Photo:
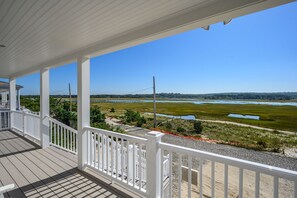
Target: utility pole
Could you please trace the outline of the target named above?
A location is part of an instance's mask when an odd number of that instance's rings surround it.
[[[155,78],[153,75],[153,96],[154,110],[154,128],[156,128],[156,91],[155,82]]]
[[[71,112],[72,110],[72,106],[71,93],[71,86],[69,82],[69,101],[70,107],[69,111]]]

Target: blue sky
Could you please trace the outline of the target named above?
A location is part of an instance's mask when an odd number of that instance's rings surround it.
[[[227,27],[221,24],[212,25],[209,31],[198,29],[119,51],[97,57],[91,59],[91,94],[108,94],[151,93],[151,89],[146,89],[152,87],[152,76],[156,76],[157,92],[192,93],[244,92],[272,92],[297,91],[297,2],[234,19]],[[68,83],[71,83],[73,92],[76,93],[76,63],[74,63],[50,70],[50,88],[52,94],[67,94]],[[39,94],[39,74],[18,78],[17,83],[25,86],[21,94]]]

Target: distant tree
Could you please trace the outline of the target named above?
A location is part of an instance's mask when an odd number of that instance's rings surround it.
[[[137,112],[127,109],[124,115],[125,119],[125,120],[127,123],[136,122],[140,117],[140,116],[139,112]]]
[[[91,107],[90,116],[90,120],[91,124],[94,123],[106,122],[105,121],[105,114],[101,113],[101,110],[99,106],[96,105]]]
[[[112,107],[110,110],[111,113],[114,113],[115,111],[116,110]]]
[[[142,116],[138,118],[137,121],[136,126],[140,127],[144,124],[146,123],[146,118],[145,120],[144,116]]]
[[[52,115],[54,118],[67,125],[72,127],[73,128],[77,128],[76,124],[77,120],[77,116],[75,112],[71,112],[60,107],[53,109],[54,115]]]
[[[69,126],[73,128],[77,128],[77,116],[76,111],[69,112],[69,108],[70,103],[68,101],[64,101],[60,99],[56,99],[51,97],[50,100],[50,113],[52,117]],[[73,108],[76,110],[76,106]]]
[[[137,112],[127,109],[124,115],[125,122],[128,123],[133,123],[131,122],[135,123],[136,121],[136,126],[140,127],[147,122],[146,121],[146,120],[144,116],[141,116],[139,112]]]
[[[24,106],[26,108],[32,110],[30,111],[39,112],[40,110],[40,98],[36,96],[35,97],[21,96],[21,101],[20,99],[21,105],[22,106]]]
[[[203,128],[201,121],[197,120],[195,120],[194,123],[194,128],[195,132],[200,134],[202,132]]]
[[[96,123],[92,123],[91,126],[97,128],[103,129],[106,130],[110,130],[111,132],[112,128],[109,124],[108,124],[104,122],[94,122]]]
[[[169,131],[173,129],[171,128],[173,128],[171,123],[167,121],[165,124],[166,131],[167,129]]]
[[[177,127],[177,132],[185,132],[186,130],[182,127],[178,126],[180,127]]]

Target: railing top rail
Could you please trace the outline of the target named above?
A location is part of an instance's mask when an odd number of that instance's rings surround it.
[[[249,170],[274,176],[276,176],[287,179],[293,181],[297,181],[297,172],[295,171],[290,170],[272,166],[250,161],[240,159],[221,155],[204,151],[193,149],[175,145],[162,142],[158,144],[161,149],[162,149],[178,153],[180,154],[189,155],[193,157],[196,157],[204,159],[230,165]]]
[[[8,110],[11,112],[19,113],[23,113],[23,111],[15,110]]]
[[[48,117],[50,121],[54,122],[68,130],[73,132],[73,133],[77,134],[77,130],[76,130],[65,124],[49,116],[46,117]]]
[[[119,133],[106,130],[92,127],[84,127],[84,130],[89,130],[105,134],[106,135],[110,135],[112,136],[121,138],[133,141],[144,144],[147,142],[147,139],[139,137],[123,134]]]
[[[40,116],[35,114],[33,114],[29,112],[24,112],[26,115],[38,118],[40,118]]]
[[[10,110],[10,112],[19,113],[20,114],[24,114],[38,118],[40,118],[40,115],[37,115],[26,111],[18,110]]]

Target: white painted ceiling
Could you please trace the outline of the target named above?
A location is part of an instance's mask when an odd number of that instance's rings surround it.
[[[197,0],[0,0],[0,44],[7,46],[4,48],[0,48],[0,77],[10,77],[22,75],[35,71],[43,67],[47,67],[56,66],[70,61],[74,61],[77,56],[95,56],[156,39],[217,22],[223,19],[232,18],[289,2],[290,0]]]

